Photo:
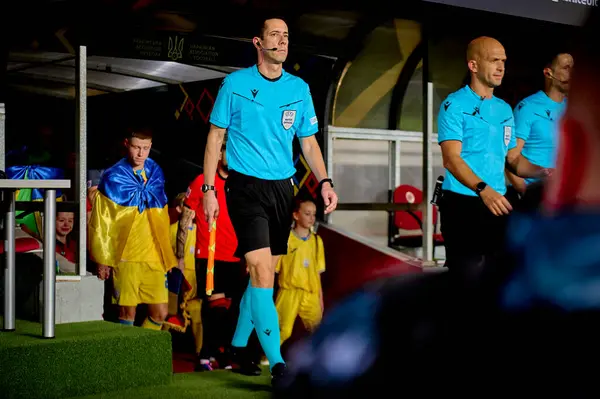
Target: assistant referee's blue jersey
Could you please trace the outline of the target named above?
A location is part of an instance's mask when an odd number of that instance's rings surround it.
[[[462,142],[461,157],[476,175],[496,191],[502,195],[506,194],[505,173],[505,162],[508,150],[516,147],[516,140],[514,132],[514,119],[511,107],[505,102],[497,97],[483,98],[477,94],[467,85],[447,97],[442,103],[438,117],[438,140],[440,144],[447,140],[456,140]],[[474,191],[460,183],[448,170],[442,188],[460,194],[471,196],[477,196]]]
[[[228,135],[226,154],[229,168],[243,174],[267,180],[281,180],[290,178],[296,172],[293,161],[293,140],[295,135],[301,138],[313,135],[318,132],[318,123],[309,87],[302,79],[288,73],[284,70],[278,79],[269,79],[263,76],[255,66],[231,73],[223,81],[210,117],[210,123],[218,127],[227,129]]]
[[[518,104],[514,111],[516,126],[516,138],[521,139],[525,142],[522,152],[523,156],[529,160],[532,164],[547,168],[553,168],[555,164],[556,151],[559,133],[559,122],[566,108],[566,99],[559,103],[554,101],[543,91],[538,92],[526,98]],[[524,179],[528,185],[538,180],[533,178]]]

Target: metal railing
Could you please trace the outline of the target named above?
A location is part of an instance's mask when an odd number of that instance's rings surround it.
[[[76,53],[75,62],[75,111],[76,165],[76,173],[74,181],[75,195],[78,205],[78,225],[77,232],[78,258],[79,276],[85,276],[87,273],[86,267],[87,251],[87,222],[86,218],[87,192],[87,167],[86,154],[88,149],[87,144],[87,46],[78,46],[74,49]],[[4,104],[0,102],[0,170],[6,170],[6,138],[5,121],[6,117]]]
[[[16,278],[15,215],[15,190],[22,189],[44,189],[43,263],[43,278],[42,291],[43,305],[42,334],[43,338],[55,338],[55,318],[56,250],[56,193],[56,189],[67,189],[71,187],[70,180],[6,180],[0,180],[0,188],[7,199],[4,228],[5,234],[5,259],[4,282],[4,308],[3,331],[14,331],[16,323]]]
[[[391,228],[393,211],[421,211],[423,216],[423,242],[424,262],[433,263],[433,215],[429,201],[433,192],[433,149],[432,144],[437,144],[437,134],[433,133],[433,85],[430,81],[427,86],[426,128],[424,132],[417,132],[394,130],[351,128],[352,129],[333,126],[328,126],[326,147],[327,155],[327,169],[331,178],[335,181],[334,170],[334,157],[333,144],[335,140],[364,140],[389,141],[389,149],[388,164],[389,168],[388,203],[339,203],[337,209],[352,211],[386,211],[389,215],[388,233]],[[392,197],[394,189],[400,184],[400,173],[401,165],[400,154],[402,142],[423,143],[423,199],[422,203],[400,204],[395,204]],[[334,218],[330,216],[326,220],[331,223]]]

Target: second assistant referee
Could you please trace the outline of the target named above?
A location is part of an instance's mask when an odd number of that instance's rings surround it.
[[[549,173],[544,169],[530,163],[516,149],[516,141],[514,133],[514,119],[511,107],[507,103],[493,95],[494,88],[500,85],[504,76],[506,57],[505,49],[496,39],[481,36],[470,43],[467,50],[467,61],[471,79],[470,84],[449,95],[442,103],[438,119],[438,139],[441,146],[444,166],[447,172],[443,185],[443,196],[441,204],[441,227],[446,249],[446,264],[450,271],[457,272],[468,279],[478,278],[486,260],[500,252],[504,246],[506,217],[513,209],[504,195],[506,191],[504,170],[506,166],[520,177],[536,177]]]

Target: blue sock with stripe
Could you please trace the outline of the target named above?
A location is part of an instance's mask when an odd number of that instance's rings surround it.
[[[260,343],[270,364],[271,369],[278,363],[284,363],[281,353],[280,346],[280,335],[278,315],[273,298],[273,288],[264,288],[250,287],[251,297],[251,304],[252,316]]]
[[[236,329],[232,341],[232,346],[241,348],[247,346],[249,338],[255,328],[252,322],[251,307],[251,295],[250,293],[251,285],[250,282],[241,300],[238,319]]]

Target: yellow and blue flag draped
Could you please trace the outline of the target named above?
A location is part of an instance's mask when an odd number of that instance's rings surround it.
[[[160,262],[166,272],[177,265],[177,260],[171,247],[169,233],[170,223],[167,205],[167,199],[164,189],[164,175],[159,165],[151,159],[146,159],[143,174],[135,174],[127,159],[123,159],[104,172],[97,193],[89,223],[89,235],[91,255],[95,262],[115,268],[123,261],[132,262],[156,262],[152,254],[158,254],[156,261]],[[123,259],[124,251],[127,247],[128,259]]]
[[[64,170],[60,168],[36,165],[27,165],[23,166],[12,166],[6,169],[8,179],[23,180],[37,180],[64,179]],[[41,217],[40,212],[31,213],[21,218],[22,210],[16,213],[16,223],[26,225],[28,229],[37,234],[41,234]],[[44,189],[20,189],[15,192],[16,201],[43,201],[44,197]],[[62,194],[61,190],[57,190],[56,195],[57,200],[61,201]]]

